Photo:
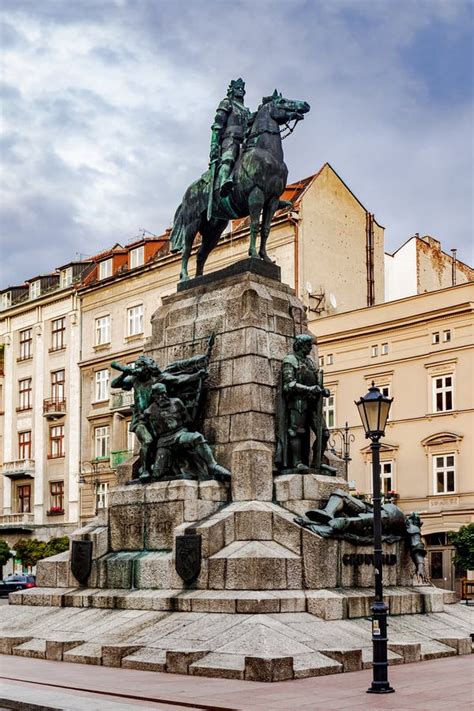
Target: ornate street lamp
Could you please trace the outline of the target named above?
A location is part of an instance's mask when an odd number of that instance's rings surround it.
[[[387,606],[383,600],[382,561],[381,493],[380,472],[380,439],[384,434],[390,408],[393,398],[385,397],[372,381],[369,392],[356,403],[365,431],[365,436],[371,440],[373,491],[374,565],[375,571],[375,599],[371,608],[372,612],[373,670],[373,681],[367,693],[391,693],[395,691],[388,682],[387,637]]]
[[[330,430],[330,437],[329,444],[333,453],[337,455],[335,438],[337,435],[340,439],[341,447],[341,453],[340,455],[345,465],[345,479],[348,480],[348,466],[350,461],[352,461],[350,455],[350,444],[355,441],[355,436],[349,432],[350,429],[346,420],[345,428],[334,428]]]

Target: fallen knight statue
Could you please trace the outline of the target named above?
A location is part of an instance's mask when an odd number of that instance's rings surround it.
[[[294,520],[300,525],[325,538],[334,538],[346,540],[356,545],[369,544],[373,542],[373,507],[371,503],[363,501],[351,495],[340,489],[336,489],[331,495],[324,509],[314,509],[306,512],[306,517],[299,517]],[[404,540],[410,551],[411,556],[416,568],[416,574],[420,576],[424,582],[428,581],[424,561],[427,552],[421,538],[421,528],[422,524],[419,514],[413,512],[406,517],[401,509],[392,503],[384,503],[382,507],[381,517],[382,523],[382,541],[389,543]]]

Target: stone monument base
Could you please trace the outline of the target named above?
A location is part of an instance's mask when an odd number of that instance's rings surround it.
[[[372,548],[321,537],[295,523],[295,513],[285,507],[305,492],[309,503],[327,500],[333,489],[342,486],[338,478],[307,474],[276,477],[275,490],[285,506],[269,501],[236,501],[226,505],[227,487],[216,482],[177,481],[119,487],[112,495],[107,521],[104,516],[76,533],[75,538],[92,540],[93,564],[87,587],[81,588],[70,573],[69,552],[44,560],[38,566],[38,588],[10,594],[10,607],[0,609],[0,653],[145,670],[266,681],[273,681],[349,671],[370,667],[372,656],[370,606],[374,598]],[[402,542],[383,545],[385,594],[390,616],[389,663],[396,664],[471,652],[469,609],[456,603],[456,594],[425,585],[417,587],[412,562]],[[189,585],[176,572],[177,538],[189,535],[200,537],[201,561],[198,577]],[[156,528],[151,539],[147,531],[149,524]]]

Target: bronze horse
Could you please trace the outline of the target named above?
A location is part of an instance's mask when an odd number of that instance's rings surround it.
[[[197,253],[196,277],[202,275],[205,262],[231,219],[241,218],[251,215],[249,255],[270,261],[266,251],[266,244],[273,216],[277,210],[290,205],[279,199],[286,186],[288,170],[283,158],[281,126],[288,126],[289,122],[302,120],[311,107],[307,102],[287,99],[275,91],[273,95],[263,99],[248,132],[247,138],[234,170],[234,185],[229,196],[223,197],[215,190],[211,220],[206,217],[211,174],[208,170],[186,190],[181,204],[176,211],[170,239],[172,252],[182,251],[180,281],[188,281],[188,263],[194,240],[199,231],[202,238],[202,243]],[[256,247],[261,215],[261,239],[258,254]]]

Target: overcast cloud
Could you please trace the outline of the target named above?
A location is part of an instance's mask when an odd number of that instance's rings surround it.
[[[130,241],[142,228],[158,234],[168,227],[185,189],[206,167],[212,118],[231,78],[243,76],[247,83],[247,104],[254,110],[263,96],[277,87],[286,96],[310,101],[312,111],[284,145],[291,181],[312,174],[327,160],[386,229],[386,250],[393,251],[415,232],[437,236],[446,250],[457,246],[459,258],[472,263],[473,194],[472,113],[472,3],[459,0],[370,0],[173,0],[3,0],[1,18],[2,68],[0,95],[3,123],[0,151],[2,166],[1,214],[3,287],[121,242]]]

